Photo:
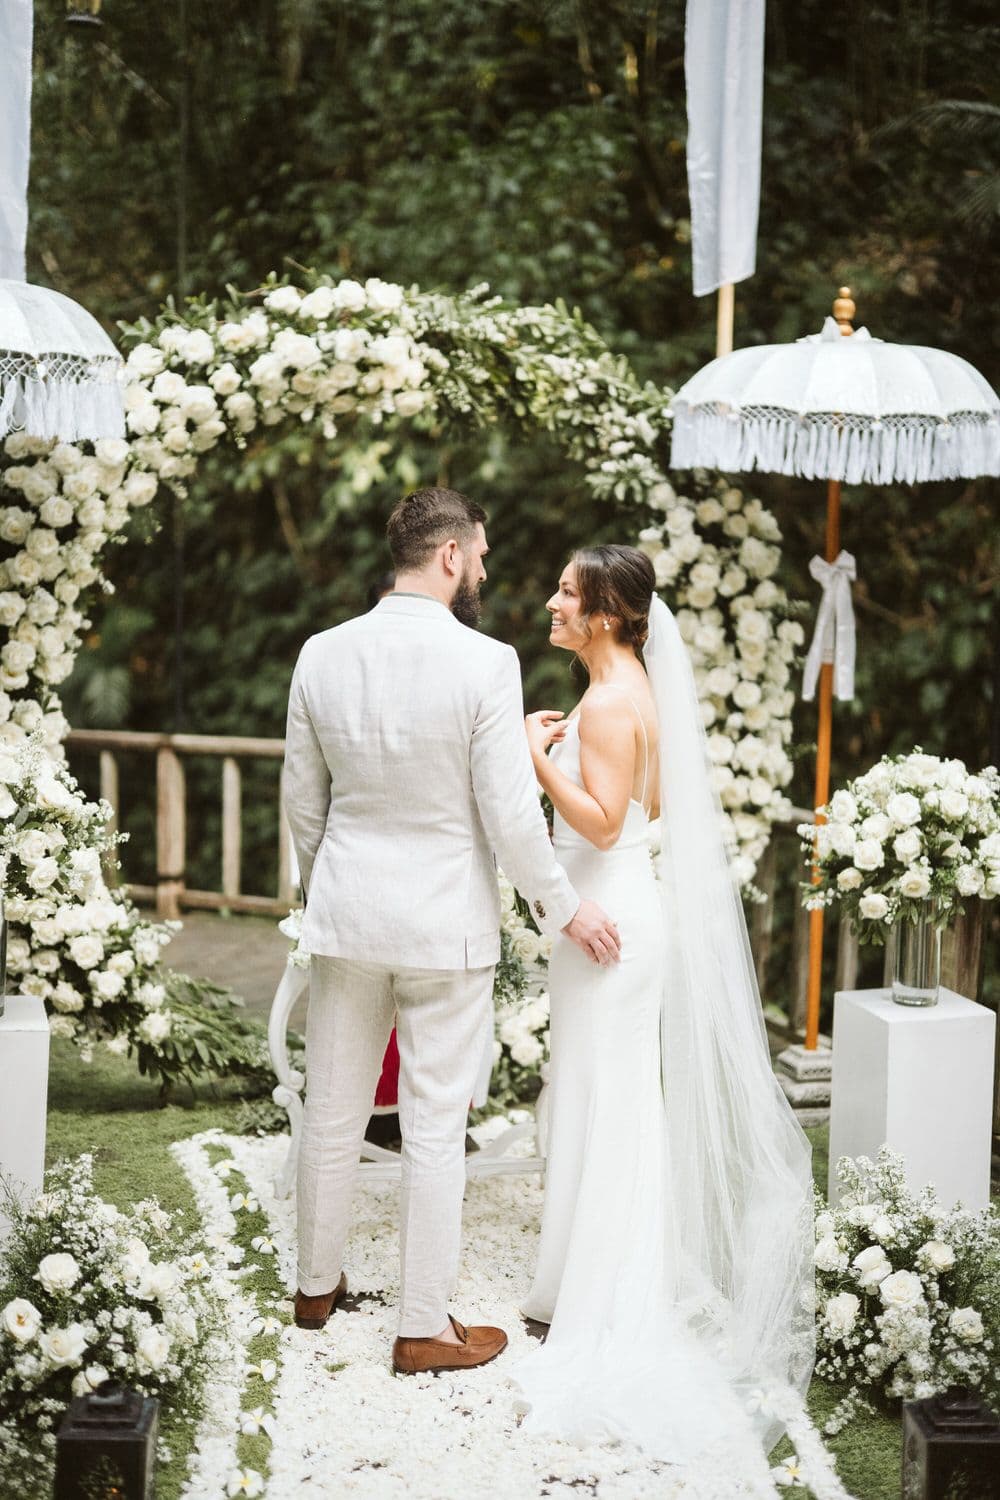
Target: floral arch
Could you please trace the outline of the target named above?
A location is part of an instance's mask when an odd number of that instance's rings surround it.
[[[125,397],[128,438],[88,444],[53,444],[17,432],[6,439],[0,461],[0,817],[7,818],[8,913],[14,927],[11,966],[60,1016],[58,1029],[81,1040],[127,1038],[155,1056],[169,1046],[167,1019],[153,965],[159,945],[126,899],[105,890],[84,852],[99,837],[93,811],[21,746],[57,748],[68,729],[56,695],[80,646],[88,595],[111,588],[100,572],[104,550],[164,485],[182,494],[203,455],[226,440],[242,447],[251,434],[314,423],[330,443],[347,427],[482,425],[506,421],[554,435],[596,496],[620,507],[638,532],[693,655],[713,763],[740,878],[749,883],[774,819],[788,808],[783,789],[791,777],[791,666],[803,632],[775,575],[780,559],[780,530],[767,509],[729,482],[697,470],[678,493],[665,473],[670,392],[643,384],[586,323],[560,306],[512,307],[482,288],[456,296],[409,290],[373,277],[367,281],[314,279],[306,289],[274,278],[257,292],[219,304],[200,299],[129,331]],[[43,805],[69,799],[79,816]]]

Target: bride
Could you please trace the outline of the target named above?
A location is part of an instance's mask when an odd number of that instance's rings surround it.
[[[552,645],[575,653],[589,673],[589,686],[569,718],[546,710],[525,722],[539,783],[555,807],[555,848],[576,888],[587,890],[617,921],[622,941],[621,962],[598,968],[560,937],[550,963],[551,1055],[546,1189],[538,1266],[523,1314],[549,1326],[546,1338],[513,1369],[525,1428],[580,1442],[624,1440],[669,1463],[687,1464],[708,1451],[751,1453],[768,1490],[766,1456],[800,1403],[813,1366],[811,1150],[773,1076],[742,909],[723,841],[692,669],[673,616],[656,595],[651,561],[638,549],[611,544],[577,552],[548,603]],[[649,822],[661,817],[659,871],[651,859]]]

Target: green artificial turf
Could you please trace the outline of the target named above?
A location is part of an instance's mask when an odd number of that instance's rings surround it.
[[[138,1074],[134,1062],[101,1052],[92,1064],[84,1064],[72,1043],[55,1041],[49,1079],[48,1162],[90,1150],[95,1156],[95,1182],[102,1195],[122,1206],[152,1195],[193,1229],[196,1222],[194,1198],[184,1174],[168,1151],[174,1141],[211,1128],[235,1129],[240,1112],[238,1085],[179,1090],[174,1101],[162,1107],[157,1085]],[[900,1484],[900,1424],[897,1415],[862,1416],[828,1443],[836,1455],[840,1476],[855,1500],[897,1500]],[[166,1412],[162,1430],[172,1457],[157,1470],[157,1493],[161,1500],[176,1500],[184,1479],[191,1433]],[[814,1380],[809,1396],[810,1413],[820,1427],[844,1391]],[[814,1178],[825,1193],[827,1180],[828,1127],[820,1126],[807,1131],[814,1148]],[[263,1457],[267,1445],[262,1439],[241,1439],[240,1456],[246,1464]],[[774,1452],[775,1463],[792,1450],[786,1440]]]

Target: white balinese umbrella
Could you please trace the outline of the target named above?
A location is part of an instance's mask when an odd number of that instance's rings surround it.
[[[95,319],[74,301],[55,291],[12,279],[0,279],[0,439],[14,429],[23,429],[33,436],[66,441],[125,436],[122,378],[123,362],[113,343]]]
[[[1000,475],[1000,400],[982,376],[966,361],[943,350],[886,343],[852,327],[855,307],[848,288],[842,288],[822,331],[791,344],[742,349],[715,359],[686,383],[673,398],[672,465],[677,468],[707,467],[735,473],[755,469],[828,481],[825,558],[814,557],[809,569],[824,589],[815,635],[807,658],[803,696],[811,700],[820,681],[815,807],[828,802],[833,692],[842,700],[853,698],[855,631],[849,588],[856,571],[853,557],[840,549],[840,482],[886,484]],[[816,1049],[818,1037],[823,912],[810,912],[810,964],[805,1047]]]

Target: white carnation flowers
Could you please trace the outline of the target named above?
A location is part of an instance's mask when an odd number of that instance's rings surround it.
[[[1000,775],[994,766],[972,774],[962,761],[942,759],[916,750],[909,755],[888,756],[834,795],[824,812],[828,821],[817,829],[806,823],[798,828],[809,863],[816,838],[821,883],[803,887],[806,906],[825,906],[837,901],[857,921],[863,941],[880,942],[891,923],[914,915],[929,898],[937,902],[938,921],[944,921],[969,898],[988,900],[1000,895]]]

